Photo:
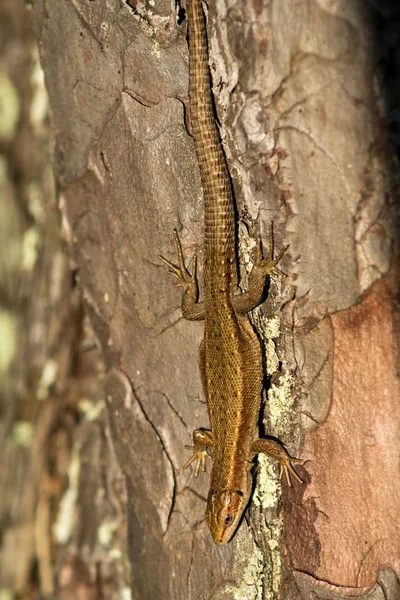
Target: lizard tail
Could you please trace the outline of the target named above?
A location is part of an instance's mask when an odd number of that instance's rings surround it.
[[[202,0],[187,0],[189,51],[189,101],[192,132],[203,185],[205,214],[204,221],[205,279],[205,291],[207,296],[207,283],[212,280],[215,289],[215,281],[226,282],[230,280],[235,258],[234,253],[234,207],[231,183],[216,124],[214,107],[211,89],[211,82],[208,64],[208,50],[205,18],[202,6]]]

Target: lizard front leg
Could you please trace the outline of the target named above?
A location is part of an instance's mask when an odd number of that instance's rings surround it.
[[[205,460],[208,455],[207,452],[207,447],[213,447],[213,438],[211,430],[201,429],[197,429],[193,431],[193,446],[185,445],[185,448],[193,451],[193,454],[185,464],[183,467],[184,469],[188,467],[194,460],[196,460],[195,477],[198,477],[200,470],[205,473]]]
[[[176,277],[178,280],[176,287],[184,287],[181,306],[182,310],[182,316],[188,320],[204,320],[205,316],[205,311],[204,302],[198,302],[199,295],[197,277],[197,256],[195,255],[193,259],[193,272],[191,275],[186,268],[182,248],[177,231],[175,228],[173,232],[178,258],[178,267],[159,254],[159,258],[166,264],[169,269],[169,273]]]
[[[258,438],[253,441],[251,445],[251,452],[255,455],[259,453],[263,453],[271,457],[276,459],[280,466],[280,472],[279,476],[281,479],[284,473],[289,486],[291,486],[290,476],[292,476],[300,482],[303,483],[302,479],[298,475],[292,465],[292,463],[297,463],[302,462],[298,459],[290,456],[283,445],[275,439],[269,438]]]
[[[242,294],[232,297],[232,305],[236,313],[240,314],[244,314],[253,309],[261,303],[264,293],[266,279],[269,274],[271,276],[279,274],[285,274],[276,266],[289,246],[285,247],[274,259],[274,250],[273,227],[271,224],[269,239],[269,249],[267,257],[263,260],[260,243],[257,247],[256,263],[255,263],[249,277],[249,290]]]

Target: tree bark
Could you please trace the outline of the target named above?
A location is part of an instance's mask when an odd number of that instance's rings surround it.
[[[126,556],[125,480],[117,465],[106,433],[103,388],[104,368],[90,324],[84,315],[81,296],[60,230],[60,219],[52,170],[50,146],[52,142],[47,96],[36,43],[31,30],[31,15],[23,1],[1,0],[0,5],[0,430],[0,594],[1,600],[57,598],[112,598],[129,590],[129,575],[121,556]]]
[[[262,427],[305,461],[298,470],[305,482],[289,488],[278,481],[276,467],[268,459],[258,458],[252,502],[233,542],[216,548],[203,521],[209,474],[195,480],[193,471],[182,468],[193,428],[209,425],[196,359],[203,326],[181,319],[180,298],[157,254],[174,259],[172,229],[178,227],[187,257],[197,252],[202,276],[202,190],[186,112],[188,75],[185,7],[163,2],[136,3],[34,0],[33,22],[46,82],[55,137],[54,166],[63,233],[85,309],[101,349],[107,378],[95,375],[100,356],[91,357],[93,396],[99,399],[104,382],[107,422],[100,417],[85,454],[79,444],[70,443],[70,471],[64,494],[74,488],[72,464],[77,455],[87,460],[86,477],[75,496],[81,503],[80,519],[57,556],[55,594],[72,595],[79,584],[94,597],[110,597],[124,590],[123,577],[107,575],[124,561],[111,555],[112,543],[99,544],[102,523],[121,528],[114,538],[123,550],[124,494],[117,493],[118,518],[106,518],[110,485],[99,517],[94,518],[93,491],[101,489],[100,479],[121,482],[113,452],[126,479],[128,538],[132,599],[328,599],[353,597],[394,600],[399,594],[400,523],[398,332],[399,265],[393,158],[387,139],[383,84],[377,65],[374,35],[364,2],[278,0],[209,3],[208,20],[211,71],[221,135],[235,189],[240,283],[245,290],[258,236],[266,241],[273,220],[277,251],[290,244],[281,266],[288,277],[271,280],[267,302],[251,316],[264,346],[266,385]],[[70,571],[75,575],[69,586],[64,584]],[[102,574],[94,576],[96,559]],[[109,435],[113,450],[103,442]]]

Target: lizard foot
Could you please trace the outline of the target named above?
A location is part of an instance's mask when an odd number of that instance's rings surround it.
[[[193,446],[184,445],[186,449],[190,450],[194,453],[185,464],[183,468],[186,469],[192,462],[196,460],[195,477],[198,477],[200,471],[205,472],[206,471],[205,464],[205,460],[208,456],[207,447],[213,447],[213,436],[210,430],[200,428],[193,431]]]
[[[281,259],[284,254],[287,250],[289,246],[287,246],[280,252],[276,258],[274,258],[274,245],[273,228],[273,224],[271,223],[269,238],[269,248],[267,257],[264,259],[262,259],[262,254],[261,243],[259,239],[256,252],[256,267],[261,268],[264,273],[271,276],[280,275],[286,276],[286,274],[276,266]]]
[[[159,258],[168,266],[168,272],[177,278],[178,280],[175,287],[184,287],[186,288],[196,282],[197,272],[197,256],[194,254],[192,267],[193,271],[191,275],[186,268],[182,248],[177,231],[175,228],[173,232],[178,258],[178,267],[159,254]]]
[[[256,454],[263,453],[275,459],[275,464],[279,462],[280,468],[279,478],[282,478],[284,474],[288,484],[291,488],[291,481],[290,476],[296,479],[300,482],[303,483],[302,479],[298,475],[292,465],[292,464],[301,462],[301,460],[291,457],[286,450],[282,443],[275,439],[270,437],[266,438],[259,438],[254,440],[251,446],[251,450]]]
[[[184,465],[183,468],[185,469],[190,466],[191,463],[196,460],[195,477],[198,477],[200,470],[205,473],[206,469],[205,464],[205,460],[208,455],[206,449],[199,449],[195,446],[191,446],[185,445],[186,449],[193,451],[193,455],[189,459]]]
[[[276,465],[278,462],[280,467],[279,478],[282,479],[284,474],[285,476],[289,487],[293,486],[292,485],[291,480],[291,476],[301,483],[304,483],[295,470],[292,465],[292,463],[298,463],[303,462],[299,459],[293,458],[288,456],[278,459],[275,463]]]

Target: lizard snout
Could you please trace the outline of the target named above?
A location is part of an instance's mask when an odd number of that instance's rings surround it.
[[[212,534],[214,541],[217,545],[223,545],[230,541],[236,530],[246,507],[248,501],[240,490],[222,490],[222,491],[210,493],[207,505],[206,514],[206,520]]]

